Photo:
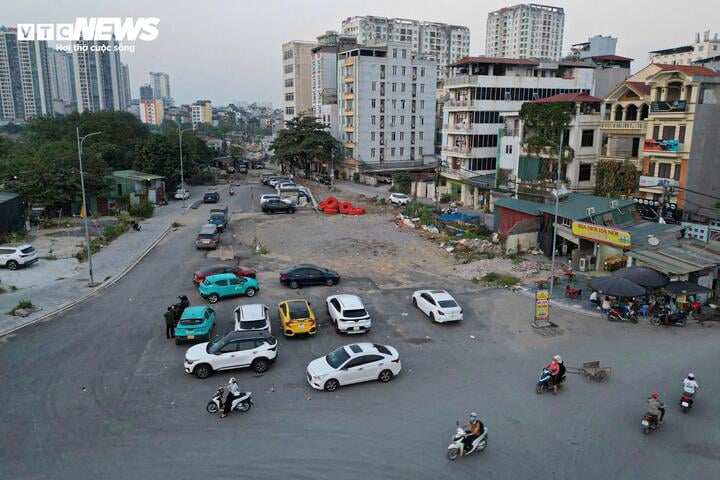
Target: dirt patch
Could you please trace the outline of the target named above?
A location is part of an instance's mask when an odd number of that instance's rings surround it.
[[[504,258],[494,258],[492,259],[480,260],[456,266],[456,272],[458,276],[470,280],[481,277],[489,273],[493,272],[501,274],[513,275],[523,280],[531,280],[548,277],[548,270],[546,265],[538,262],[526,261],[520,264],[514,264],[510,259]]]

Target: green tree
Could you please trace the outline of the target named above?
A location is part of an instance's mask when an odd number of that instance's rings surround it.
[[[544,157],[542,177],[548,179],[556,178],[557,173],[558,151],[561,133],[565,132],[563,144],[563,165],[572,160],[574,152],[568,145],[568,129],[574,113],[574,104],[569,102],[554,102],[550,103],[524,103],[521,108],[520,115],[524,127],[523,146],[529,155]]]
[[[235,144],[231,144],[228,148],[228,152],[233,159],[237,159],[243,157],[245,152],[242,146]]]
[[[596,176],[595,189],[595,195],[602,196],[608,196],[631,195],[637,190],[640,173],[632,162],[627,161],[601,160],[595,163]]]
[[[322,162],[341,159],[341,144],[325,130],[325,126],[319,122],[313,117],[302,113],[286,123],[287,128],[281,131],[270,146],[274,153],[276,159],[280,162],[283,173],[290,173],[294,174],[301,172],[310,173],[311,160],[316,158]]]

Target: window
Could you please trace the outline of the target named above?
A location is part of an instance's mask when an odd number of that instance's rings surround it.
[[[592,147],[594,142],[594,130],[582,130],[581,139],[581,147]]]
[[[396,140],[396,134],[395,132],[391,132],[391,140],[394,141]]]
[[[294,115],[294,107],[286,107],[285,112],[288,115]]]
[[[285,87],[293,87],[294,85],[294,79],[290,78],[292,79],[286,79],[284,82]]]
[[[397,48],[393,48],[393,58],[397,58]]]
[[[655,162],[651,162],[649,163],[648,172],[648,176],[654,177],[655,176],[656,164]]]
[[[403,66],[401,69],[401,73],[403,76],[406,75],[406,67]],[[405,52],[404,49],[403,52]]]
[[[684,143],[685,138],[686,126],[685,127],[684,125],[679,127],[678,138],[678,142],[680,143]]]
[[[423,147],[419,147],[418,150],[419,155],[422,155],[423,153]]]
[[[405,92],[406,86],[406,84],[405,83],[401,83],[401,92]]]
[[[405,109],[405,100],[401,100],[401,109]]]
[[[396,151],[395,147],[392,147],[391,150],[391,157],[395,157],[395,149]]]
[[[374,132],[371,132],[371,141],[375,141],[376,136],[376,132],[372,131]]]
[[[391,104],[392,102],[392,108],[395,109],[397,108],[397,103],[396,99],[392,99]]]
[[[422,140],[424,139],[424,133],[425,132],[421,131],[419,133],[419,139]]]
[[[578,181],[589,181],[591,180],[591,176],[592,164],[580,164]]]
[[[656,126],[653,127],[653,131],[652,138],[655,139],[659,139],[660,137],[660,127],[656,125]]]
[[[663,140],[674,139],[675,137],[675,131],[676,127],[674,126],[663,126],[662,133],[662,138]]]
[[[420,93],[424,93],[425,91],[425,84],[420,84]]]
[[[378,82],[373,81],[371,84],[371,89],[372,91],[376,91],[376,83]]]
[[[370,152],[371,158],[375,158],[376,154],[376,150],[375,148],[371,148]]]
[[[407,58],[407,51],[408,50],[404,49],[402,51],[402,58],[405,59]]]
[[[237,348],[237,342],[232,342],[225,344],[219,351],[222,353],[228,353],[235,352]]]
[[[658,166],[658,177],[663,178],[670,178],[672,164],[666,163],[659,163]]]
[[[425,67],[421,67],[420,72],[420,76],[425,76]]]
[[[402,147],[399,148],[399,153],[401,157],[404,155],[404,148]]]
[[[404,132],[401,131],[399,134],[399,140],[402,141],[404,140]]]
[[[404,115],[402,116],[400,116],[400,125],[404,125],[404,117],[405,119]]]
[[[396,92],[396,90],[397,84],[393,82],[391,85],[391,90],[392,92]]]
[[[375,109],[376,107],[376,99],[371,99],[371,108]]]
[[[376,123],[376,117],[377,116],[373,115],[371,117],[371,125],[375,125]]]
[[[285,101],[293,101],[294,99],[294,93],[286,93],[285,96]]]
[[[681,172],[681,164],[675,164],[673,178],[678,181],[680,180]]]
[[[392,73],[393,75],[397,75],[397,66],[393,66],[392,69]]]
[[[512,145],[506,145],[505,152],[507,154],[512,154]]]

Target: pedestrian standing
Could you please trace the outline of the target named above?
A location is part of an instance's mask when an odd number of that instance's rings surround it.
[[[164,317],[166,325],[166,338],[175,338],[174,332],[175,326],[176,325],[175,320],[175,315],[173,311],[172,307],[168,307],[166,313],[165,311]]]

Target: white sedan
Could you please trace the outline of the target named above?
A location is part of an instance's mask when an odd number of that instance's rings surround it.
[[[177,200],[185,200],[189,198],[190,196],[190,192],[186,189],[177,189],[173,197]]]
[[[413,293],[412,298],[413,305],[419,309],[429,317],[433,322],[443,323],[463,320],[463,313],[462,309],[452,296],[446,290],[418,290]]]
[[[404,194],[400,193],[392,193],[389,198],[389,202],[394,205],[403,206],[408,204],[411,198]]]
[[[286,203],[292,203],[292,200],[286,197],[279,194],[265,194],[260,197],[260,204],[261,206],[270,200],[280,200]]]
[[[400,373],[401,367],[399,355],[396,349],[391,346],[369,343],[351,344],[338,348],[326,356],[314,360],[308,365],[306,374],[307,380],[312,388],[332,392],[341,386],[362,382],[378,380],[384,384]]]

